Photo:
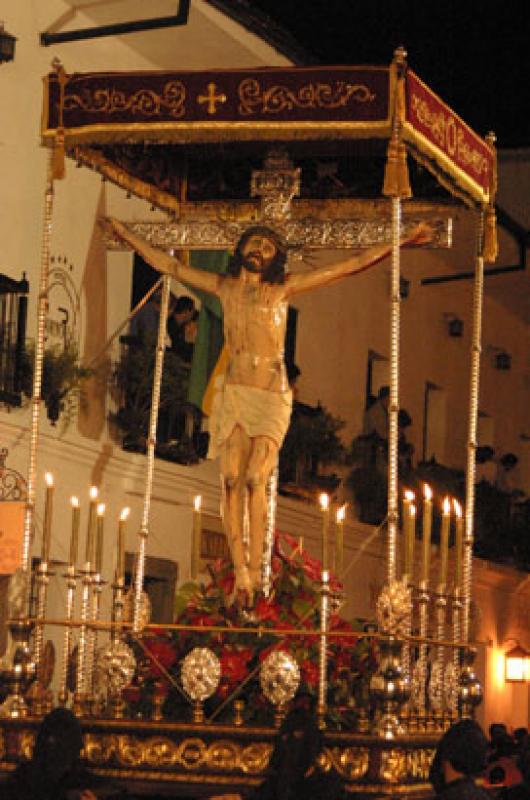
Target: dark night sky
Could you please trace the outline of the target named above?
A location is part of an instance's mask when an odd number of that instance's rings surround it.
[[[528,83],[530,79],[530,29],[526,21],[524,0],[481,0],[311,0],[249,0],[249,5],[259,8],[288,30],[313,57],[315,64],[385,64],[391,61],[394,49],[401,43],[407,48],[410,67],[479,134],[484,135],[490,130],[496,131],[498,147],[530,147],[530,109]]]

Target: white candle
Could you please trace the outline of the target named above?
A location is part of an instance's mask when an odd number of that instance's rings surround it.
[[[444,589],[447,579],[448,549],[450,522],[450,517],[451,505],[449,497],[445,497],[443,505],[440,541],[440,567],[439,576],[440,592]]]
[[[453,503],[455,514],[455,588],[460,589],[462,588],[463,567],[463,519],[462,508],[459,502],[454,498]]]
[[[422,582],[427,583],[429,579],[430,563],[431,541],[432,519],[432,491],[429,485],[424,484],[423,522],[422,539],[422,552],[421,573],[420,578]]]
[[[101,575],[102,569],[103,547],[104,525],[105,504],[102,503],[97,505],[97,530],[96,543],[95,566],[95,570],[97,574]]]
[[[319,500],[322,516],[322,566],[323,570],[327,570],[328,566],[328,549],[329,527],[329,515],[330,511],[329,506],[329,496],[325,493],[320,493]]]
[[[192,553],[191,576],[195,580],[199,572],[200,566],[201,543],[202,531],[202,513],[201,515],[202,497],[198,494],[194,499],[193,525],[192,542]]]
[[[92,563],[93,559],[93,552],[95,537],[96,515],[98,492],[97,487],[91,487],[89,494],[90,499],[86,541],[85,556],[85,561],[88,563]]]
[[[346,503],[337,509],[336,514],[336,530],[335,553],[335,570],[339,578],[342,574],[344,566],[344,524],[346,512]]]
[[[417,513],[416,504],[412,503],[409,509],[410,529],[408,537],[408,546],[406,559],[407,563],[407,573],[409,576],[410,583],[413,583],[414,573],[414,562],[415,540],[416,515]]]
[[[415,496],[412,491],[406,490],[404,494],[402,514],[403,524],[403,573],[411,578],[411,564],[410,560],[411,546],[411,538],[414,534],[412,529],[414,522],[411,512],[411,508],[414,502]]]
[[[130,510],[127,506],[121,512],[118,524],[117,551],[116,566],[116,581],[117,583],[124,580],[125,563],[125,530],[126,522],[129,516]]]
[[[70,499],[72,511],[72,521],[69,560],[69,564],[71,567],[75,567],[77,559],[78,542],[80,522],[80,506],[79,499],[74,496]]]
[[[53,509],[54,483],[52,473],[46,473],[45,476],[46,488],[44,517],[42,547],[41,557],[43,562],[48,563],[49,559],[51,539],[51,528]]]

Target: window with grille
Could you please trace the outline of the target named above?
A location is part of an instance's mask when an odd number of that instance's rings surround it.
[[[12,405],[20,406],[22,397],[23,366],[29,284],[25,277],[18,281],[0,273],[0,401]]]

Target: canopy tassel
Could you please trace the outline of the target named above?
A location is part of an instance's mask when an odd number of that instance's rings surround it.
[[[410,198],[412,195],[410,184],[406,150],[405,145],[398,139],[392,138],[389,143],[387,151],[387,161],[385,166],[385,170],[383,190],[384,195],[390,197]]]
[[[65,178],[66,171],[65,168],[65,156],[64,133],[64,128],[57,128],[57,132],[55,138],[52,165],[52,174],[53,180],[61,180]]]

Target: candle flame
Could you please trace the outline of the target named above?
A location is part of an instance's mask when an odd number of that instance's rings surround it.
[[[450,514],[451,504],[450,497],[446,496],[443,503],[443,513],[444,515],[448,515]]]
[[[123,508],[120,515],[120,519],[121,521],[125,521],[128,517],[130,513],[130,508],[128,507],[124,507],[126,508]]]
[[[90,488],[89,495],[91,500],[93,500],[97,499],[98,495],[98,488],[94,486]]]
[[[328,509],[329,505],[329,496],[325,493],[321,493],[319,497],[319,501],[321,508],[323,511]]]
[[[194,510],[198,513],[201,509],[202,501],[202,497],[201,495],[197,495],[194,499]]]
[[[409,490],[406,490],[404,493],[405,499],[409,501],[413,501],[415,499],[415,495],[413,491]]]
[[[341,524],[345,520],[347,504],[343,504],[340,508],[337,509],[336,516],[336,521]]]
[[[424,487],[424,496],[427,501],[428,501],[432,500],[433,494],[431,487],[427,484],[425,482]]]
[[[80,503],[79,504],[79,500],[76,496],[72,496],[70,500],[72,507],[77,508],[79,507]]]
[[[97,507],[97,515],[101,517],[104,515],[106,506],[105,505],[104,503],[100,503]]]
[[[322,573],[322,581],[323,583],[327,583],[329,579],[329,571],[327,570],[323,570]]]
[[[460,518],[462,517],[462,508],[461,504],[457,500],[453,498],[453,504],[455,512],[457,517]]]
[[[48,487],[52,487],[54,483],[53,475],[49,472],[45,473],[45,481]]]
[[[409,512],[411,517],[415,517],[417,512],[417,509],[415,504],[411,504],[410,507]]]

